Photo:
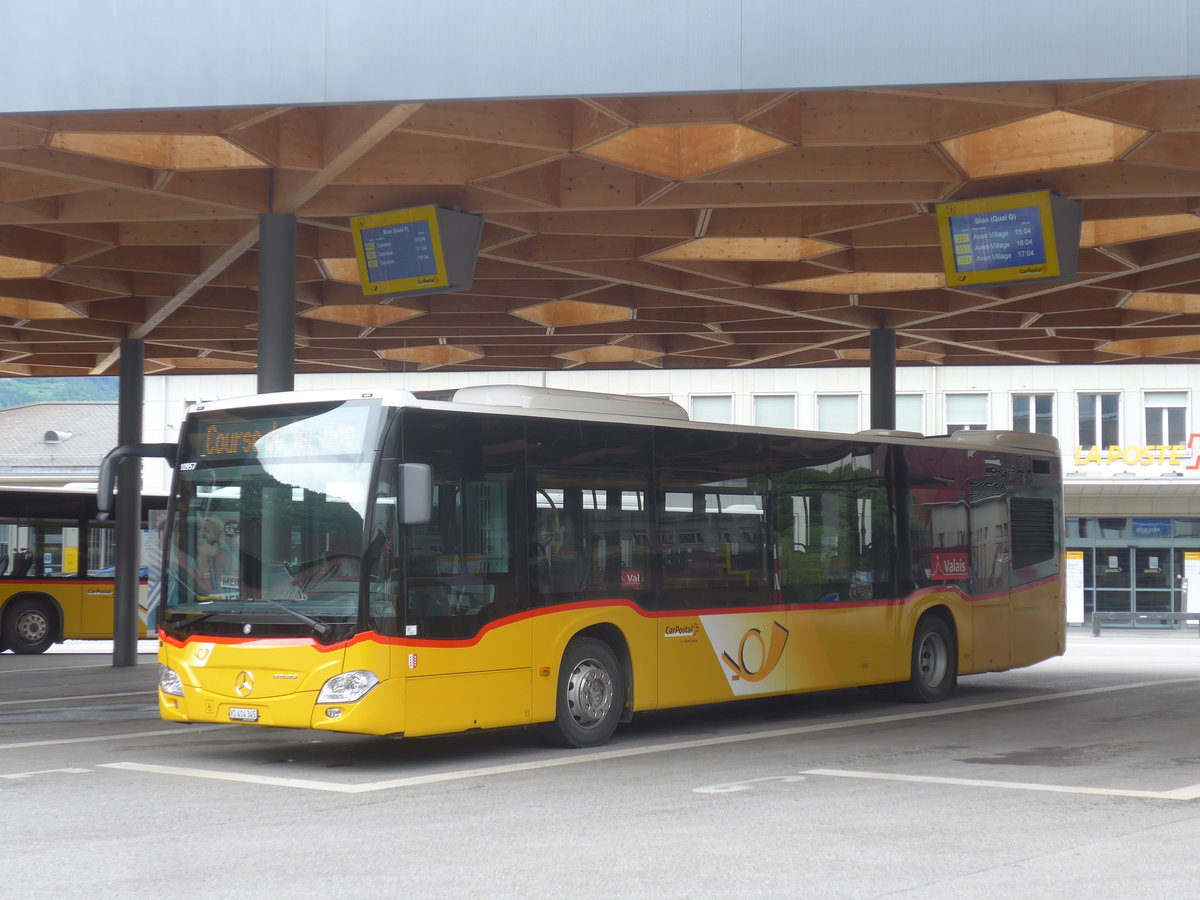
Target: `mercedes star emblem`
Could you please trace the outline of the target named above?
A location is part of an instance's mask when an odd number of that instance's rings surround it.
[[[246,697],[252,692],[254,683],[254,678],[251,672],[247,671],[240,671],[236,677],[234,687],[235,693],[240,697]]]

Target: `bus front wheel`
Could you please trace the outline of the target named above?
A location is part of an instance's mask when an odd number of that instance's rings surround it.
[[[607,644],[595,638],[577,637],[569,642],[564,653],[559,674],[556,707],[556,717],[549,730],[550,739],[563,746],[581,748],[598,746],[608,740],[617,726],[624,704],[624,689],[621,668],[616,656]]]
[[[913,639],[910,680],[900,685],[901,698],[911,702],[930,703],[943,700],[953,691],[957,680],[957,648],[952,630],[945,620],[935,614],[927,614],[918,622]]]
[[[3,644],[17,654],[40,654],[49,648],[54,642],[54,618],[51,609],[42,601],[30,598],[14,601],[5,611],[3,625]]]

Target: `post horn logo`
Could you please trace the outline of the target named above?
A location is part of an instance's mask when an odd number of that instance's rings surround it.
[[[776,620],[772,626],[769,646],[763,637],[761,629],[755,627],[750,629],[743,635],[738,648],[736,661],[727,651],[722,652],[722,660],[732,671],[733,680],[741,680],[752,683],[761,681],[772,673],[781,659],[790,632]],[[747,645],[752,643],[758,646],[757,657],[760,661],[757,668],[752,668],[755,661],[753,654],[748,665],[746,658]]]
[[[240,671],[235,679],[234,688],[235,693],[240,697],[246,697],[252,692],[254,685],[254,677],[252,673],[248,671]]]

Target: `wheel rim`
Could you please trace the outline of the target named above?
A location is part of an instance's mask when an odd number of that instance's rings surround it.
[[[921,683],[928,687],[937,687],[945,679],[949,663],[949,656],[946,641],[940,633],[930,632],[924,636],[918,649],[917,662],[918,670]]]
[[[36,644],[45,639],[49,629],[49,623],[45,615],[36,610],[27,610],[18,617],[15,624],[15,631],[17,636],[24,644]]]
[[[577,664],[568,677],[566,696],[568,709],[576,724],[584,728],[594,727],[606,717],[613,704],[613,682],[608,672],[596,659],[583,659]]]

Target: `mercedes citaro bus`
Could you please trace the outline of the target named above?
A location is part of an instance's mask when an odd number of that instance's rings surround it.
[[[636,712],[770,695],[884,684],[920,703],[946,698],[959,676],[1028,665],[1064,652],[1061,469],[1055,439],[1037,434],[973,431],[937,438],[892,431],[833,434],[691,422],[682,408],[668,401],[519,386],[487,386],[435,392],[287,392],[202,404],[189,412],[178,444],[116,448],[105,463],[100,493],[110,493],[116,460],[130,453],[165,456],[176,468],[169,506],[158,693],[163,718],[411,736],[537,723],[569,747],[599,745]]]

